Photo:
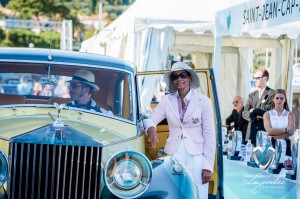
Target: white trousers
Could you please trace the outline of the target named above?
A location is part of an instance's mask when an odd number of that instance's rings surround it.
[[[184,142],[181,142],[177,151],[174,155],[175,158],[186,166],[190,171],[192,175],[195,179],[198,188],[199,194],[199,198],[202,199],[207,199],[208,197],[208,183],[202,184],[202,162],[203,154],[195,155],[191,155],[186,152],[186,149],[184,145]]]

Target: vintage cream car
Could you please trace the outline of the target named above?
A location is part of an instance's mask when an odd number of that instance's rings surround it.
[[[160,81],[160,77],[165,71],[145,73],[138,75],[134,69],[133,65],[125,61],[109,57],[82,53],[43,49],[0,48],[0,198],[38,198],[85,198],[148,198],[190,199],[197,198],[197,188],[192,177],[186,168],[175,159],[167,156],[163,153],[163,146],[168,134],[168,129],[166,121],[162,122],[158,127],[160,143],[156,149],[149,149],[145,143],[142,120],[147,114],[141,113],[140,94],[146,100],[143,88],[154,74],[155,81]],[[65,105],[70,101],[67,81],[71,79],[74,72],[79,69],[86,69],[93,73],[100,90],[92,93],[92,98],[96,101],[97,106],[114,113],[110,114]],[[198,70],[201,77],[202,92],[211,98],[215,108],[216,118],[216,133],[221,127],[216,92],[213,81],[213,75],[211,70]],[[216,161],[215,172],[210,188],[211,197],[218,197],[222,195],[222,163],[222,159],[216,154]],[[157,100],[164,92],[153,93]],[[150,106],[155,106],[156,102],[152,101]],[[8,82],[15,78],[14,84]]]

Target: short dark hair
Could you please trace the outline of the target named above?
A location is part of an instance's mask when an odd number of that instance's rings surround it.
[[[266,77],[268,82],[269,78],[269,74],[268,70],[263,68],[260,68],[255,71],[257,72],[262,72],[262,77]]]

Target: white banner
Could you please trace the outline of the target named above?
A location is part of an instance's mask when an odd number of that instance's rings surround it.
[[[230,35],[240,35],[244,32],[275,26],[292,22],[300,21],[300,0],[255,0],[222,10],[216,13],[215,26],[215,37],[220,37]]]

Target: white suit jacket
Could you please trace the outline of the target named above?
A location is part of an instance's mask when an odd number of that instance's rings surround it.
[[[147,132],[148,128],[152,126],[156,127],[163,119],[167,118],[169,129],[169,135],[164,150],[168,155],[174,154],[178,148],[181,140],[185,142],[186,151],[192,155],[203,154],[202,169],[206,169],[210,171],[213,171],[216,143],[214,121],[212,104],[209,98],[199,93],[191,88],[192,96],[183,119],[183,122],[181,123],[178,109],[177,94],[173,93],[166,95],[164,98],[153,111],[149,119],[144,120],[144,124]],[[182,134],[185,139],[180,139]]]

